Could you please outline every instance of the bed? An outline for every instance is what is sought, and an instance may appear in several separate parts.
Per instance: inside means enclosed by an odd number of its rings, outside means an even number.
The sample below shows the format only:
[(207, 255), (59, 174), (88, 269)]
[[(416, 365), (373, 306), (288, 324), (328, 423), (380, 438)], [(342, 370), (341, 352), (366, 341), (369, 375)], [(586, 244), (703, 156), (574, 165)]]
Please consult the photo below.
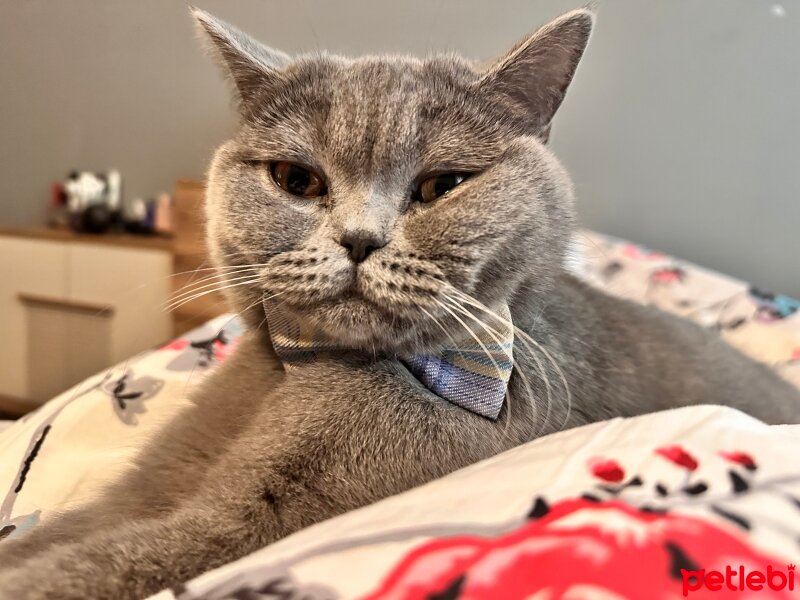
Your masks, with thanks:
[[(713, 592), (735, 589), (738, 598), (796, 598), (794, 566), (800, 559), (800, 426), (768, 426), (735, 410), (714, 406), (697, 406), (629, 419), (616, 419), (547, 436), (411, 491), (308, 528), (240, 560), (159, 594), (157, 598), (187, 600), (235, 598), (630, 598), (725, 597)], [(223, 315), (181, 337), (89, 378), (15, 423), (0, 423), (0, 538), (14, 538), (48, 520), (53, 513), (86, 503), (122, 473), (140, 448), (187, 404), (186, 393), (234, 350), (242, 327), (235, 315)], [(583, 258), (577, 266), (584, 278), (616, 295), (656, 305), (716, 330), (730, 342), (800, 387), (800, 303), (642, 247), (587, 231), (579, 237)]]

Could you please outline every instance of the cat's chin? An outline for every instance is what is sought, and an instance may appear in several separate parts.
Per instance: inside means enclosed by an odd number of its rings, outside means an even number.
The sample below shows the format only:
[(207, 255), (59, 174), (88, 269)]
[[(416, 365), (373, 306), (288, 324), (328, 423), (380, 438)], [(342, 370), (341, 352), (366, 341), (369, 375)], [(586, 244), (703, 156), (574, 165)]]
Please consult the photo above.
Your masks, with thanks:
[(410, 346), (413, 336), (410, 325), (407, 321), (387, 313), (368, 300), (361, 298), (350, 297), (325, 302), (303, 312), (302, 316), (331, 339), (335, 340), (344, 347), (365, 349), (371, 351), (398, 353)]

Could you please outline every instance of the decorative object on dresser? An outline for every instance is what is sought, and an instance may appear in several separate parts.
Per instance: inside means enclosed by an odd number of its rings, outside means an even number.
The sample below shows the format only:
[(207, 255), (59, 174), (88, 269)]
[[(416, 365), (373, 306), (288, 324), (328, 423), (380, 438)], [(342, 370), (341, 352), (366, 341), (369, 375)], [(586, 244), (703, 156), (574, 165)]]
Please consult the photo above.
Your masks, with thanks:
[(205, 223), (203, 204), (205, 189), (203, 182), (188, 180), (178, 180), (173, 198), (174, 266), (173, 289), (178, 298), (177, 305), (173, 311), (174, 335), (180, 335), (214, 317), (227, 311), (227, 306), (223, 295), (217, 292), (205, 293), (193, 301), (182, 302), (192, 296), (192, 291), (200, 292), (208, 292), (211, 288), (210, 284), (199, 281), (213, 272), (207, 270), (210, 266), (208, 259), (204, 233)]

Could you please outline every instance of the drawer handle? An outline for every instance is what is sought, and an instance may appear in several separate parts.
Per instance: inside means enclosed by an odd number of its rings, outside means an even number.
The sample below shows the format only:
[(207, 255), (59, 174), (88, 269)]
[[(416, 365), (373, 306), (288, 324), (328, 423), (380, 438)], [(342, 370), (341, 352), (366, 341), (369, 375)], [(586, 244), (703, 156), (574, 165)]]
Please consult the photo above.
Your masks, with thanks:
[(21, 302), (28, 306), (84, 314), (92, 315), (100, 317), (111, 317), (114, 312), (114, 307), (110, 305), (42, 296), (23, 293), (19, 293), (18, 297)]

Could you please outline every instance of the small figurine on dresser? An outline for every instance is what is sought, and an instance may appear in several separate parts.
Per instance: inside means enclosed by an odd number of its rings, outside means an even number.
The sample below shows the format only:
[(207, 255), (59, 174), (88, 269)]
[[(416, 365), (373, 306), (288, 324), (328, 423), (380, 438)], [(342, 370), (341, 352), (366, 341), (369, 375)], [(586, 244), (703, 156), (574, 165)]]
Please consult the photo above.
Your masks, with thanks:
[(72, 171), (65, 182), (55, 188), (56, 205), (61, 204), (63, 212), (70, 227), (77, 231), (91, 233), (105, 233), (119, 222), (121, 210), (121, 177), (118, 171), (112, 170), (107, 173), (95, 173), (87, 171)]
[(122, 216), (125, 232), (136, 234), (172, 235), (172, 200), (170, 195), (162, 192), (155, 198), (147, 200), (140, 198), (135, 198), (127, 202), (124, 207)]
[(72, 229), (77, 232), (100, 234), (113, 232), (146, 235), (172, 235), (172, 200), (169, 194), (162, 193), (153, 198), (147, 199), (139, 197), (123, 201), (121, 191), (121, 177), (119, 171), (111, 170), (106, 173), (96, 173), (88, 171), (72, 171), (64, 182), (53, 183), (52, 191), (51, 209), (49, 219), (51, 227)]

